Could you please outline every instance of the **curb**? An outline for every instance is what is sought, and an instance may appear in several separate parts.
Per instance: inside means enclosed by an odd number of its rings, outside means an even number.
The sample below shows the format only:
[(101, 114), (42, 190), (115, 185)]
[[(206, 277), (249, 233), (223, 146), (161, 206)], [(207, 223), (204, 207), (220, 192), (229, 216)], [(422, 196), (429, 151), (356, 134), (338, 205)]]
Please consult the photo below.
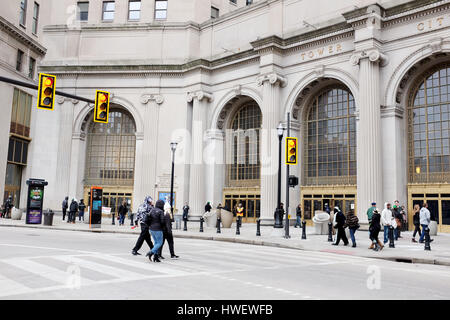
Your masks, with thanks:
[[(320, 252), (320, 250), (308, 250), (301, 246), (278, 243), (269, 241), (240, 238), (232, 238), (221, 236), (208, 236), (204, 235), (182, 234), (173, 233), (174, 238), (179, 238), (203, 240), (217, 241), (230, 242), (244, 244), (266, 246), (275, 247), (313, 252)], [(356, 255), (357, 257), (386, 260), (401, 263), (424, 264), (430, 264), (435, 265), (450, 266), (450, 261), (446, 261), (438, 259), (415, 258), (400, 256), (392, 256), (386, 257), (380, 256)], [(122, 234), (137, 235), (141, 232), (131, 231), (123, 231), (88, 229), (81, 229), (65, 228), (50, 226), (16, 225), (8, 225), (0, 224), (0, 227), (12, 227), (25, 228), (42, 229), (66, 231), (95, 232), (93, 233), (105, 233)]]

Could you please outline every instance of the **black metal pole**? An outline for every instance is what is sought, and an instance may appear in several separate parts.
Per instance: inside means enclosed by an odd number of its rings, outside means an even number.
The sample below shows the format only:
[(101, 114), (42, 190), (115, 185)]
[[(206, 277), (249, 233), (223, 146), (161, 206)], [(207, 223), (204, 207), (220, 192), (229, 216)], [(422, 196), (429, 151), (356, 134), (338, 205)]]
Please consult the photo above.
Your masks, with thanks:
[(221, 233), (221, 229), (220, 224), (221, 224), (221, 220), (219, 217), (217, 220), (217, 233)]
[[(284, 238), (288, 239), (290, 238), (289, 231), (289, 180), (289, 172), (290, 166), (286, 164), (286, 202), (285, 209), (286, 207), (285, 228), (285, 234)], [(287, 116), (287, 134), (286, 138), (290, 136), (290, 114), (288, 111)], [(287, 146), (285, 143), (285, 149), (287, 153)]]
[(202, 216), (200, 219), (200, 228), (199, 232), (204, 232), (203, 228), (203, 224), (204, 220)]
[(260, 229), (260, 218), (258, 218), (257, 223), (257, 227), (256, 236), (261, 236)]
[(429, 251), (431, 251), (430, 240), (430, 230), (428, 226), (427, 226), (425, 230), (425, 243), (424, 250)]
[(277, 208), (275, 212), (275, 221), (274, 228), (281, 228), (283, 227), (282, 222), (281, 199), (281, 147), (282, 135), (280, 136), (279, 134), (279, 155), (278, 176), (278, 185), (277, 204)]
[(175, 150), (172, 149), (172, 160), (171, 177), (171, 186), (170, 197), (171, 215), (171, 220), (173, 223), (174, 218), (173, 213), (173, 195), (174, 177), (174, 164)]
[(330, 222), (328, 222), (328, 242), (332, 242), (333, 241), (332, 236), (332, 223)]
[(236, 235), (240, 235), (240, 216), (238, 216), (236, 220)]

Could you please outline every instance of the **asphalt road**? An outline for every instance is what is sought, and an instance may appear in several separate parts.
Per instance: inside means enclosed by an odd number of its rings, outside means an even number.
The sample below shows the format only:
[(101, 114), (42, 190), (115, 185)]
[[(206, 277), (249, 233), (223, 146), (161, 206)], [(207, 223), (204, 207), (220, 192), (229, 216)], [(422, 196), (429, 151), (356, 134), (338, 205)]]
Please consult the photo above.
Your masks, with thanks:
[(134, 256), (130, 253), (137, 236), (131, 235), (1, 227), (0, 232), (0, 299), (201, 299), (357, 299), (426, 299), (437, 300), (450, 298), (450, 268), (445, 266), (426, 265), (402, 263), (321, 252), (307, 252), (296, 250), (213, 241), (186, 239), (175, 239), (175, 249), (180, 258), (172, 260), (166, 246), (163, 254), (167, 258), (160, 263), (151, 263), (143, 256), (148, 248), (145, 243), (141, 250), (142, 256)]

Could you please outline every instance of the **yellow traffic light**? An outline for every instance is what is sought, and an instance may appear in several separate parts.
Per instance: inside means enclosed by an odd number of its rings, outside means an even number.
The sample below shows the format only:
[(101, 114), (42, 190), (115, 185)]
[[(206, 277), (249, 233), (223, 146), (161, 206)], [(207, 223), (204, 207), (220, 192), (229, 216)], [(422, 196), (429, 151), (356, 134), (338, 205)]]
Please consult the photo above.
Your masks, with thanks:
[(298, 161), (298, 147), (297, 138), (293, 137), (286, 137), (286, 160), (285, 158), (286, 165), (296, 165)]
[(96, 93), (95, 105), (94, 114), (94, 120), (95, 122), (108, 123), (109, 107), (110, 92), (102, 91), (97, 90)]
[(47, 74), (40, 73), (39, 75), (38, 98), (38, 102), (37, 107), (41, 109), (52, 110), (54, 109), (55, 91), (56, 85), (56, 76)]

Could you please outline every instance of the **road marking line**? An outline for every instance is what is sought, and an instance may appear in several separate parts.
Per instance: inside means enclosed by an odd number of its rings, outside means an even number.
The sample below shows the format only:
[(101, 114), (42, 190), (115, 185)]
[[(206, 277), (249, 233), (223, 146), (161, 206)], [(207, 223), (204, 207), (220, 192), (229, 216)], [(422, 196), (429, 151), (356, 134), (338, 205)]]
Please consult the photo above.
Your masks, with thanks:
[(17, 292), (29, 292), (33, 290), (33, 289), (22, 284), (16, 281), (10, 279), (0, 274), (0, 284), (1, 292), (4, 292), (9, 294)]

